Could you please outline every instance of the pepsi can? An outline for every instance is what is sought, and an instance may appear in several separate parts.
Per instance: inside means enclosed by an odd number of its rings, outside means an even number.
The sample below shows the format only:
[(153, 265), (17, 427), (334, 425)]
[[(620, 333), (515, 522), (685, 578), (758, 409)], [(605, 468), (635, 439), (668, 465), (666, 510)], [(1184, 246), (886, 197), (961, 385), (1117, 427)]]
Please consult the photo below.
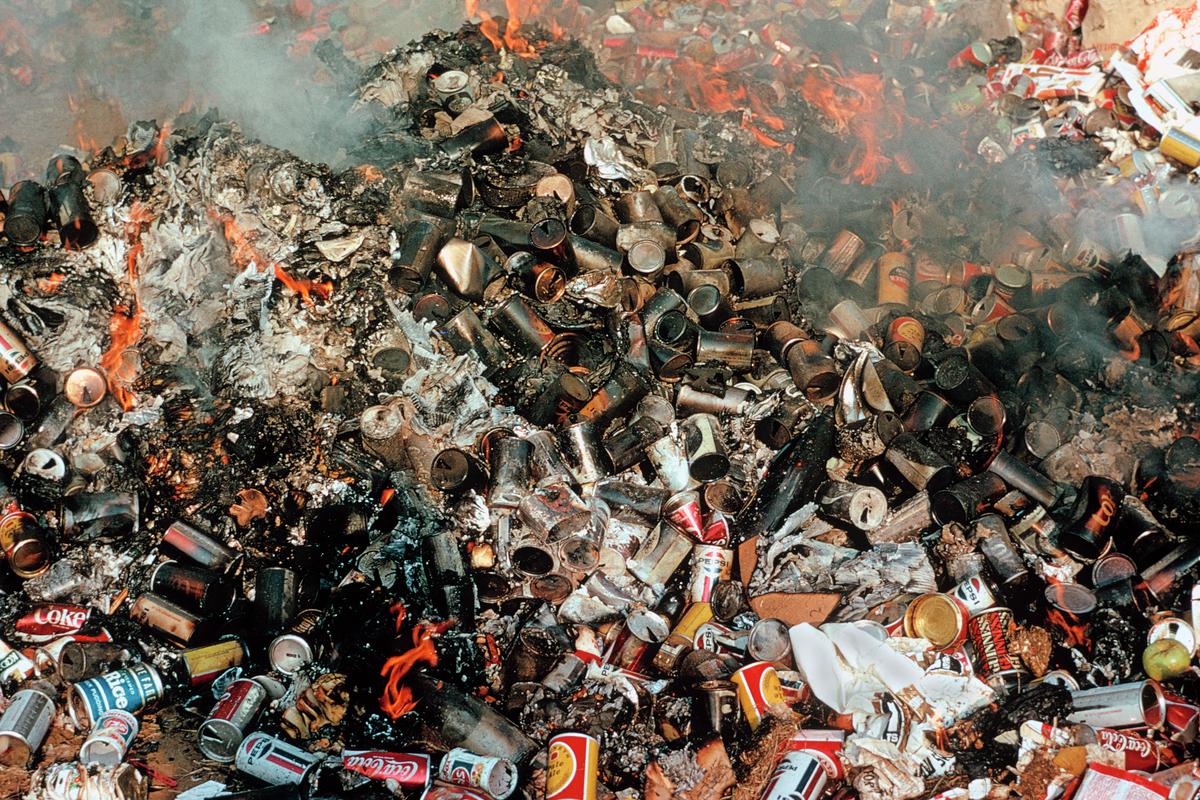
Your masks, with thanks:
[(323, 759), (268, 734), (257, 732), (246, 737), (238, 748), (235, 763), (236, 768), (241, 772), (271, 785), (301, 785)]

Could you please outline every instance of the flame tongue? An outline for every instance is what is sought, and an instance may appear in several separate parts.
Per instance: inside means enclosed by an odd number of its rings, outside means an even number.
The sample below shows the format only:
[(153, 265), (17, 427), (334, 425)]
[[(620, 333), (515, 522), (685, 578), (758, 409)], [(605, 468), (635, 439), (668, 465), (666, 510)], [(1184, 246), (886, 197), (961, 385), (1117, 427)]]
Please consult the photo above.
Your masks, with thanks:
[(136, 398), (128, 386), (136, 377), (135, 371), (125, 353), (137, 343), (141, 335), (141, 317), (142, 311), (138, 289), (138, 260), (143, 250), (142, 235), (155, 218), (150, 209), (138, 200), (131, 206), (129, 219), (125, 225), (127, 248), (126, 264), (133, 301), (132, 307), (121, 305), (116, 307), (110, 321), (110, 347), (101, 358), (100, 365), (108, 377), (109, 389), (123, 410), (130, 410)]
[[(430, 624), (417, 624), (413, 630), (413, 647), (405, 652), (391, 657), (385, 663), (380, 673), (385, 679), (384, 691), (380, 701), (380, 709), (393, 719), (397, 719), (416, 707), (411, 687), (402, 682), (411, 670), (418, 665), (433, 666), (437, 664), (438, 659), (433, 639), (453, 625), (452, 621)], [(396, 603), (391, 610), (397, 615), (396, 626), (398, 631), (405, 616), (404, 606)]]
[(892, 162), (883, 149), (883, 144), (895, 136), (903, 121), (903, 116), (886, 96), (883, 76), (867, 73), (851, 74), (839, 77), (827, 77), (815, 71), (809, 71), (801, 87), (801, 93), (806, 102), (822, 111), (836, 127), (839, 135), (847, 135), (856, 140), (852, 158), (858, 162), (846, 178), (856, 178), (861, 184), (873, 184)]
[(210, 215), (222, 224), (224, 235), (230, 247), (230, 255), (235, 264), (243, 269), (253, 263), (260, 272), (270, 266), (275, 277), (288, 288), (299, 294), (305, 303), (311, 306), (315, 305), (314, 295), (326, 301), (332, 296), (333, 286), (330, 281), (314, 281), (296, 277), (286, 271), (282, 264), (265, 259), (253, 244), (251, 234), (236, 223), (232, 215), (220, 215), (214, 213)]

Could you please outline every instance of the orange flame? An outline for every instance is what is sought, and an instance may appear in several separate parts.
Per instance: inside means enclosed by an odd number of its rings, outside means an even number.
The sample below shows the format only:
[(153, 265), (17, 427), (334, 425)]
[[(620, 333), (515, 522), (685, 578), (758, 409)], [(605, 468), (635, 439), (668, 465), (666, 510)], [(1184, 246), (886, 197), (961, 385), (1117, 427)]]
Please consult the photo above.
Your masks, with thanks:
[(536, 56), (539, 51), (522, 32), (522, 25), (535, 20), (544, 24), (555, 39), (562, 39), (567, 28), (577, 21), (578, 8), (575, 0), (553, 3), (548, 0), (505, 0), (506, 19), (502, 33), (499, 20), (481, 6), (480, 0), (465, 0), (465, 10), (467, 18), (480, 18), (480, 31), (497, 50), (506, 49), (520, 57), (529, 58)]
[(172, 125), (169, 121), (161, 127), (152, 150), (155, 161), (158, 166), (164, 165), (167, 161), (170, 154), (166, 146), (166, 141), (172, 131)]
[(138, 290), (137, 262), (143, 250), (142, 235), (155, 218), (149, 207), (136, 200), (130, 209), (129, 219), (125, 225), (125, 234), (128, 247), (126, 264), (133, 300), (133, 308), (123, 305), (116, 307), (110, 321), (110, 347), (101, 358), (100, 365), (107, 375), (110, 392), (124, 411), (133, 408), (135, 396), (128, 386), (136, 376), (129, 373), (124, 357), (125, 352), (137, 343), (141, 335), (140, 319), (142, 312)]
[[(380, 709), (393, 719), (397, 719), (415, 708), (417, 704), (413, 697), (412, 689), (402, 681), (412, 669), (418, 665), (435, 666), (439, 660), (432, 640), (454, 624), (452, 620), (433, 624), (417, 624), (413, 631), (413, 647), (405, 652), (389, 658), (379, 673), (385, 678), (384, 692), (380, 700)], [(397, 632), (405, 615), (403, 605), (397, 604), (390, 609), (397, 614)]]
[(36, 279), (36, 286), (39, 292), (44, 295), (55, 294), (60, 290), (65, 277), (65, 273), (53, 272), (49, 276)]
[(883, 76), (867, 73), (851, 74), (840, 77), (826, 77), (815, 71), (809, 71), (801, 87), (801, 94), (808, 103), (822, 111), (836, 127), (839, 135), (849, 135), (857, 141), (852, 156), (859, 164), (848, 173), (847, 179), (854, 178), (863, 184), (873, 184), (893, 161), (884, 153), (883, 144), (894, 136), (902, 124), (902, 116), (886, 96)]
[(333, 284), (329, 281), (314, 281), (296, 277), (287, 272), (279, 262), (267, 262), (253, 244), (251, 235), (237, 224), (231, 215), (218, 215), (214, 213), (212, 217), (222, 223), (224, 235), (230, 246), (230, 255), (236, 265), (243, 269), (253, 262), (259, 271), (263, 271), (266, 266), (270, 266), (275, 277), (288, 288), (299, 294), (304, 302), (311, 306), (315, 305), (314, 295), (326, 301), (332, 296)]

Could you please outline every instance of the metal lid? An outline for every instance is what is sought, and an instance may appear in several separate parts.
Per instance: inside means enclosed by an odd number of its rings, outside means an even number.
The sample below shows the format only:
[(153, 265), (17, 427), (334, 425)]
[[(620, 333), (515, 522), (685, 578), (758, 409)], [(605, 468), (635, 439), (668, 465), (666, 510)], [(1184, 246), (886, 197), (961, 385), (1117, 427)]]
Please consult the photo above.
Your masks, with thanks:
[(629, 265), (635, 272), (645, 275), (654, 275), (662, 270), (666, 262), (666, 255), (663, 247), (653, 240), (639, 240), (628, 249), (627, 256)]
[(302, 667), (313, 660), (314, 652), (310, 644), (301, 636), (289, 633), (281, 635), (273, 640), (268, 647), (268, 658), (272, 668), (286, 675), (293, 675)]
[(71, 404), (79, 408), (88, 408), (94, 406), (104, 399), (107, 392), (107, 383), (104, 374), (97, 369), (90, 367), (80, 367), (69, 373), (65, 379), (63, 392)]
[(1084, 615), (1093, 611), (1096, 607), (1097, 603), (1095, 594), (1089, 589), (1077, 583), (1059, 583), (1047, 586), (1044, 591), (1045, 600), (1051, 605), (1060, 610), (1077, 615)]
[(451, 94), (459, 92), (466, 88), (469, 81), (469, 77), (465, 72), (458, 70), (450, 70), (443, 73), (434, 79), (433, 84), (435, 90), (442, 94)]

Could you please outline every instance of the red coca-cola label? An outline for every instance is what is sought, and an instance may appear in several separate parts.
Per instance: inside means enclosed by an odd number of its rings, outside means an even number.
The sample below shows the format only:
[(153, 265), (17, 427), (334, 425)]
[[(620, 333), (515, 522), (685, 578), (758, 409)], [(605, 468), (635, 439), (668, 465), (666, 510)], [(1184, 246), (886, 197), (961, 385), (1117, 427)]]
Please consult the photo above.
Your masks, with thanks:
[(1122, 754), (1123, 759), (1122, 768), (1129, 770), (1154, 772), (1179, 763), (1178, 755), (1172, 751), (1145, 737), (1126, 732), (1108, 729), (1095, 729), (1097, 744), (1107, 750)]
[(406, 788), (416, 788), (428, 786), (431, 776), (431, 759), (427, 754), (393, 753), (377, 751), (344, 752), (342, 760), (344, 769), (355, 772), (376, 780), (391, 780)]
[(90, 609), (81, 606), (68, 604), (48, 604), (37, 607), (16, 621), (14, 629), (28, 639), (55, 638), (68, 634), (76, 633), (83, 628), (90, 616)]

